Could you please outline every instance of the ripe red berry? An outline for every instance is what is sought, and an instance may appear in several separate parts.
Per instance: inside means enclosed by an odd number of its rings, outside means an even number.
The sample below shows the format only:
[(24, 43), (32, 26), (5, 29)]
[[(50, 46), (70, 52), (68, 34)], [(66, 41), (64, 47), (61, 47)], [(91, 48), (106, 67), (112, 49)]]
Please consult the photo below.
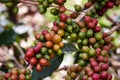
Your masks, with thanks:
[(90, 77), (95, 73), (93, 72), (95, 71), (91, 70), (86, 74)]
[(96, 73), (100, 72), (100, 66), (98, 64), (97, 66), (93, 66), (95, 67), (93, 68), (95, 72), (98, 72)]
[(108, 74), (108, 76), (107, 80), (112, 80), (112, 75), (110, 74)]
[(104, 46), (103, 49), (104, 50), (108, 51), (109, 49), (109, 47), (108, 46)]
[(35, 35), (35, 39), (38, 40), (40, 39), (41, 34), (37, 33)]
[(103, 59), (104, 63), (108, 63), (108, 57), (104, 57), (104, 61)]
[(91, 2), (86, 2), (85, 4), (85, 8), (89, 8), (92, 4)]
[(12, 75), (10, 73), (6, 73), (5, 75), (5, 79), (7, 79)]
[(112, 1), (108, 1), (106, 5), (108, 9), (109, 8), (113, 8), (114, 4)]
[(98, 65), (99, 64), (95, 61), (91, 61), (90, 63), (91, 67), (94, 67)]
[(34, 48), (34, 52), (35, 54), (39, 52), (40, 50), (39, 46), (35, 46)]
[(27, 51), (25, 56), (28, 58), (34, 57), (34, 52), (31, 51)]
[(104, 71), (104, 73), (103, 71), (100, 75), (100, 79), (105, 80), (107, 80), (108, 76), (108, 73)]
[(41, 58), (39, 61), (40, 65), (43, 66), (48, 66), (49, 64), (49, 63), (45, 58)]
[(103, 38), (104, 38), (108, 36), (108, 33), (103, 33)]
[(96, 56), (99, 56), (101, 54), (101, 50), (102, 49), (98, 48), (94, 51), (96, 51)]
[(100, 26), (96, 26), (94, 29), (94, 32), (100, 32), (101, 31), (101, 27)]
[(43, 30), (42, 33), (42, 35), (44, 35), (50, 32), (47, 31), (49, 30)]
[(39, 48), (40, 50), (43, 46), (43, 43), (42, 42), (38, 42), (37, 45)]
[(36, 65), (37, 63), (37, 59), (34, 57), (30, 59), (30, 64), (32, 65)]
[(106, 71), (107, 71), (109, 66), (107, 66), (109, 65), (104, 63), (102, 64), (101, 65), (101, 70)]
[(52, 40), (52, 35), (50, 33), (46, 33), (48, 34), (45, 34), (45, 40), (49, 41)]
[(95, 25), (95, 27), (98, 23), (98, 21), (95, 17), (95, 19), (92, 19), (92, 21)]
[(99, 62), (103, 62), (104, 61), (104, 57), (102, 56), (98, 56), (97, 61)]
[(62, 5), (59, 9), (60, 14), (61, 13), (64, 13), (66, 10), (67, 9), (63, 6)]
[(100, 76), (96, 73), (94, 73), (92, 77), (92, 80), (100, 80), (99, 77)]
[(56, 0), (56, 3), (59, 5), (63, 5), (65, 1), (63, 0)]
[(95, 24), (94, 23), (90, 21), (89, 23), (88, 21), (88, 27), (89, 29), (93, 29), (95, 26)]
[(36, 69), (39, 73), (40, 72), (43, 70), (43, 67), (39, 64), (37, 64)]
[(84, 17), (85, 23), (91, 22), (90, 21), (92, 20), (90, 16), (86, 16)]
[(60, 14), (60, 21), (65, 22), (66, 22), (67, 18), (67, 15), (65, 14)]
[(52, 41), (47, 41), (46, 43), (46, 47), (49, 48), (51, 48), (53, 45)]
[(29, 47), (29, 49), (28, 47), (26, 51), (34, 52), (34, 51), (33, 47)]
[(59, 28), (57, 26), (53, 26), (52, 29), (52, 31), (57, 32), (58, 32)]

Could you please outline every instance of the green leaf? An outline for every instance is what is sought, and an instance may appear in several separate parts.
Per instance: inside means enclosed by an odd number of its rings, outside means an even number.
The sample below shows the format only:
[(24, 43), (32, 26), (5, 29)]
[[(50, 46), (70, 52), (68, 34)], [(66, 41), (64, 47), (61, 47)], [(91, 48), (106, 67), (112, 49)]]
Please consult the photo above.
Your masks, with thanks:
[(51, 75), (60, 65), (63, 60), (64, 55), (60, 55), (62, 56), (57, 56), (50, 61), (51, 65), (49, 67), (45, 67), (42, 71), (42, 72), (35, 71), (37, 70), (34, 68), (32, 74), (32, 80), (43, 80), (41, 79)]
[(77, 49), (74, 45), (70, 44), (65, 44), (63, 49), (62, 49), (64, 54), (65, 53), (68, 54), (66, 53), (71, 53), (77, 50)]
[(10, 30), (6, 30), (0, 34), (0, 45), (4, 44), (5, 45), (9, 45), (13, 43), (16, 39), (17, 35), (14, 31), (13, 29), (8, 29)]

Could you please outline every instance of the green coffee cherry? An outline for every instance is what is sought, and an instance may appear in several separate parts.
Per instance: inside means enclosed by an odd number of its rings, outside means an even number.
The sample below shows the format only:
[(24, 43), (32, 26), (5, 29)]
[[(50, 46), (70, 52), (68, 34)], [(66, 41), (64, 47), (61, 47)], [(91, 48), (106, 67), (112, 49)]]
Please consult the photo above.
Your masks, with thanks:
[(80, 12), (82, 10), (81, 6), (77, 5), (74, 5), (74, 7), (76, 12)]
[(7, 2), (6, 5), (6, 7), (12, 7), (13, 5), (13, 3), (11, 2)]
[(72, 19), (67, 18), (69, 19), (66, 20), (66, 24), (71, 25), (72, 23)]
[(47, 9), (42, 5), (40, 5), (39, 10), (40, 15), (41, 14), (45, 14), (47, 11)]
[(50, 13), (54, 15), (58, 15), (58, 9), (56, 8), (52, 8), (50, 11)]
[(38, 0), (38, 1), (41, 5), (45, 0)]
[(78, 37), (80, 39), (84, 39), (86, 36), (87, 35), (83, 32), (79, 32)]
[(13, 13), (16, 14), (18, 13), (19, 8), (17, 6), (13, 8)]
[(42, 7), (48, 8), (49, 6), (48, 2), (46, 1), (44, 1), (42, 5), (44, 6)]
[(93, 30), (90, 30), (90, 28), (87, 32), (87, 38), (89, 38), (93, 36)]
[(55, 0), (47, 0), (49, 4), (54, 3)]
[(90, 48), (89, 53), (88, 53), (90, 57), (94, 57), (95, 55), (95, 50), (92, 48)]
[(36, 58), (39, 59), (42, 57), (41, 53), (37, 54), (36, 53)]

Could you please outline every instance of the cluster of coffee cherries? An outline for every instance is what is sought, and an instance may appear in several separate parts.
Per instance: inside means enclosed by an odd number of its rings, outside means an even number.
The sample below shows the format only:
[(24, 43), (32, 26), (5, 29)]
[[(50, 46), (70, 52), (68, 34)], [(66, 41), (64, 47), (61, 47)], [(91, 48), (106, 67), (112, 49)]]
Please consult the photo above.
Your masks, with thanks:
[(87, 12), (87, 15), (91, 16), (96, 14), (96, 12), (99, 16), (103, 16), (104, 13), (109, 9), (114, 7), (114, 2), (116, 1), (108, 0), (92, 0), (90, 1), (85, 4), (85, 8), (88, 8), (94, 4), (94, 8), (90, 11)]
[(62, 37), (64, 34), (65, 33), (64, 30), (53, 27), (50, 33), (48, 30), (43, 30), (42, 33), (36, 33), (35, 37), (37, 41), (34, 47), (31, 47), (27, 49), (25, 57), (26, 61), (35, 67), (36, 66), (37, 71), (41, 72), (43, 69), (43, 67), (46, 67), (50, 65), (50, 62), (49, 61), (56, 56), (58, 56), (62, 55), (63, 51), (62, 53), (62, 47), (63, 49), (64, 45), (62, 41)]
[(4, 76), (4, 79), (2, 80), (33, 80), (31, 78), (31, 74), (30, 70), (26, 69), (21, 69), (16, 68), (12, 69), (8, 74), (7, 72)]
[[(69, 40), (71, 40), (73, 42), (77, 42), (78, 44), (78, 49), (79, 47), (80, 51), (76, 53), (79, 53), (79, 59), (77, 63), (78, 63), (80, 71), (74, 71), (74, 73), (68, 71), (68, 74), (72, 79), (73, 80), (79, 75), (81, 76), (81, 80), (86, 80), (90, 79), (95, 80), (101, 80), (105, 79), (106, 80), (110, 80), (112, 79), (112, 75), (109, 73), (108, 72), (108, 52), (109, 48), (113, 47), (111, 42), (112, 38), (107, 36), (109, 35), (105, 33), (104, 34), (101, 30), (101, 27), (96, 24), (98, 24), (98, 20), (94, 18), (92, 18), (89, 16), (85, 16), (83, 20), (78, 22), (78, 23), (75, 24), (79, 27), (79, 28), (78, 32), (75, 32), (73, 28), (73, 25), (69, 33), (70, 34), (66, 36), (70, 39), (66, 39)], [(68, 29), (66, 29), (66, 32), (68, 32)], [(68, 28), (70, 28), (69, 26)], [(70, 73), (72, 74), (69, 74)]]
[(47, 12), (47, 8), (52, 7), (51, 3), (52, 4), (59, 5), (55, 7), (57, 8), (53, 8), (49, 11), (54, 15), (58, 15), (59, 11), (61, 13), (65, 12), (66, 8), (64, 6), (64, 2), (65, 4), (66, 0), (38, 0), (39, 4), (40, 3), (38, 7), (39, 7), (39, 10), (40, 14), (45, 14)]

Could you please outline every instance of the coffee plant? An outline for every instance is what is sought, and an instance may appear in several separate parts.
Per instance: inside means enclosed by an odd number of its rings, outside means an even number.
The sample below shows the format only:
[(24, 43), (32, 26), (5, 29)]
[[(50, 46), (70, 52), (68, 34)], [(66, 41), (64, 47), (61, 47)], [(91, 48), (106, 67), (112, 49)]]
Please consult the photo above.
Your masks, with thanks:
[[(71, 9), (66, 8), (65, 3), (69, 0), (0, 0), (0, 2), (4, 4), (8, 8), (12, 8), (12, 12), (15, 16), (17, 14), (19, 10), (19, 6), (17, 6), (21, 3), (35, 5), (38, 7), (39, 13), (44, 15), (48, 11), (53, 15), (57, 17), (57, 20), (53, 22), (53, 26), (52, 26), (51, 30), (43, 30), (42, 32), (38, 32), (35, 34), (35, 38), (34, 45), (30, 47), (29, 47), (25, 50), (26, 52), (25, 56), (23, 56), (26, 63), (26, 67), (21, 69), (17, 68), (14, 68), (4, 75), (3, 74), (2, 80), (41, 80), (46, 77), (51, 75), (52, 73), (56, 71), (65, 70), (67, 73), (65, 77), (65, 80), (112, 80), (112, 76), (113, 76), (109, 70), (109, 50), (113, 48), (115, 46), (112, 42), (113, 38), (111, 36), (115, 30), (116, 31), (120, 27), (119, 23), (115, 23), (117, 24), (111, 28), (110, 32), (104, 32), (102, 27), (99, 25), (99, 21), (98, 18), (103, 16), (106, 12), (106, 11), (115, 7), (119, 6), (120, 2), (119, 0), (89, 0), (85, 3), (83, 7), (77, 4), (74, 5), (74, 10), (69, 10)], [(74, 55), (75, 60), (74, 61), (74, 65), (65, 67), (66, 68), (58, 69), (58, 68), (62, 62), (65, 54), (74, 53), (72, 52), (76, 53)]]

